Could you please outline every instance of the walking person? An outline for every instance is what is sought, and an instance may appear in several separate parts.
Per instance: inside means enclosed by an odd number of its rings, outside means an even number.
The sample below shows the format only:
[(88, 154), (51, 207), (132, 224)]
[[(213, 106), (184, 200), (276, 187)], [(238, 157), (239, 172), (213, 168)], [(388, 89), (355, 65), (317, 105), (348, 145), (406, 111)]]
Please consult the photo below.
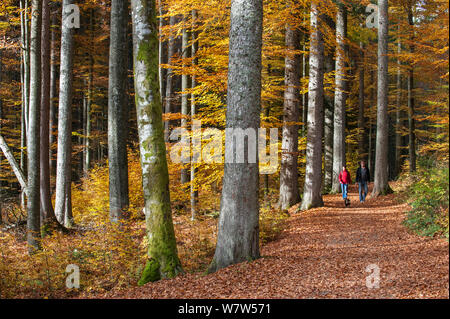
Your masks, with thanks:
[(359, 196), (360, 202), (364, 203), (367, 194), (368, 192), (368, 184), (370, 181), (370, 173), (365, 161), (361, 161), (360, 166), (357, 170), (356, 173), (356, 183), (358, 183), (359, 187)]
[(346, 207), (350, 204), (350, 200), (349, 200), (347, 195), (348, 193), (348, 186), (351, 182), (351, 177), (349, 172), (346, 167), (346, 165), (344, 165), (339, 175), (339, 181), (341, 186), (342, 194), (345, 206)]

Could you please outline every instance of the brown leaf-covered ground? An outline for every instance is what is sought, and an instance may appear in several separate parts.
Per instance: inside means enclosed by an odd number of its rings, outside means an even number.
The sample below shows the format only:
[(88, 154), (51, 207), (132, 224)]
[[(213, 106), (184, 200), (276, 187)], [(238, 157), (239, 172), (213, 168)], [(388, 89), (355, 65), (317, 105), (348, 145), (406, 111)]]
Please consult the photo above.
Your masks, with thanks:
[[(449, 246), (447, 240), (424, 238), (408, 232), (401, 223), (409, 207), (405, 204), (399, 204), (394, 195), (383, 196), (375, 199), (367, 199), (365, 203), (359, 203), (356, 187), (352, 186), (350, 192), (351, 206), (345, 209), (340, 195), (330, 195), (324, 196), (325, 207), (297, 213), (294, 207), (286, 229), (277, 240), (262, 247), (262, 258), (255, 261), (238, 264), (209, 275), (195, 274), (187, 274), (173, 279), (150, 283), (142, 287), (124, 290), (112, 290), (98, 298), (275, 298), (449, 298)], [(379, 289), (370, 289), (366, 287), (367, 265), (376, 264), (380, 270)]]

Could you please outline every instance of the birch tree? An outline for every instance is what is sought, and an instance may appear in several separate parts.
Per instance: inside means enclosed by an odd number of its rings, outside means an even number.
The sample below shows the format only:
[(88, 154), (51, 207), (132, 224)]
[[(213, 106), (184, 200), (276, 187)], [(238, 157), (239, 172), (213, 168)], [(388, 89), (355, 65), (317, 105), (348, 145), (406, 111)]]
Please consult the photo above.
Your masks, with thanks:
[(162, 118), (162, 108), (159, 94), (158, 63), (158, 28), (156, 14), (155, 0), (131, 0), (132, 12), (135, 101), (136, 105), (142, 173), (142, 181), (143, 185), (148, 246), (148, 259), (138, 285), (164, 278), (174, 277), (183, 271), (178, 257), (170, 204), (169, 179), (164, 138), (164, 128)]

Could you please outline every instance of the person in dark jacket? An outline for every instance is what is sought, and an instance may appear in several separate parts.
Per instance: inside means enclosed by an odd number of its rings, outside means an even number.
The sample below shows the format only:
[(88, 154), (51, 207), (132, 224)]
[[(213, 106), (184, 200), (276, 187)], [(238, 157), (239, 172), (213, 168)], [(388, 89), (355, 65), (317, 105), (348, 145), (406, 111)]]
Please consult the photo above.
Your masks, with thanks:
[(341, 185), (342, 194), (344, 201), (345, 206), (348, 206), (350, 203), (349, 199), (347, 197), (348, 189), (348, 185), (351, 184), (351, 177), (349, 171), (347, 170), (345, 165), (344, 165), (338, 177)]
[(368, 184), (370, 181), (370, 173), (368, 168), (366, 165), (365, 161), (361, 161), (360, 166), (357, 170), (356, 175), (356, 183), (358, 183), (359, 187), (359, 196), (360, 202), (364, 202), (367, 194), (368, 192)]

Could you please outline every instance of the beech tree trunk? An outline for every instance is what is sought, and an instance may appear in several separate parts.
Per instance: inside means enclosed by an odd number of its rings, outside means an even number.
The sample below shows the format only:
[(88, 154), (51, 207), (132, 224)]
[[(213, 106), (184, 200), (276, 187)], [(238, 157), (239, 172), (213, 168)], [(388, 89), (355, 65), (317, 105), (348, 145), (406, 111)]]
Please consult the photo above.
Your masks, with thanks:
[(56, 15), (54, 12), (51, 12), (51, 55), (50, 78), (50, 86), (49, 119), (49, 174), (51, 177), (55, 170), (56, 166), (56, 160), (54, 160), (54, 145), (56, 141), (55, 134), (56, 134), (57, 118), (56, 104), (57, 94), (57, 66), (56, 33), (55, 26), (57, 22)]
[[(414, 95), (414, 71), (412, 63), (410, 63), (408, 73), (408, 84), (407, 88), (408, 92), (408, 111), (409, 143), (409, 162), (410, 160), (409, 168), (410, 172), (416, 172), (416, 158), (415, 123), (414, 114), (415, 116), (414, 106), (415, 108)], [(410, 53), (414, 55), (414, 24), (413, 17), (412, 4), (411, 3), (408, 12), (408, 20), (410, 27), (411, 36)]]
[(182, 272), (181, 264), (178, 257), (174, 230), (171, 213), (169, 186), (169, 179), (164, 138), (164, 130), (162, 118), (162, 108), (159, 94), (158, 63), (158, 35), (155, 0), (132, 0), (133, 41), (135, 98), (137, 115), (144, 196), (148, 246), (148, 259), (140, 280), (139, 285), (165, 278), (171, 278)]
[(28, 189), (27, 194), (28, 198), (27, 205), (27, 242), (30, 254), (33, 253), (40, 248), (40, 153), (39, 149), (40, 143), (40, 109), (41, 87), (41, 34), (42, 12), (42, 4), (41, 0), (32, 0), (32, 13), (31, 26), (30, 49), (30, 86), (29, 109), (29, 123), (27, 152), (28, 156)]
[[(332, 85), (328, 84), (324, 84), (324, 153), (324, 175), (323, 192), (328, 194), (331, 190), (333, 171), (333, 137), (334, 95), (329, 87)], [(334, 48), (329, 48), (325, 54), (324, 63), (324, 75), (333, 72), (335, 68), (334, 53), (335, 52)], [(324, 21), (331, 30), (335, 30), (336, 26), (331, 16), (326, 15)]]
[(337, 43), (336, 56), (336, 74), (335, 81), (336, 85), (335, 92), (334, 117), (333, 151), (333, 167), (332, 188), (332, 192), (336, 193), (340, 191), (340, 185), (338, 177), (341, 170), (346, 161), (345, 154), (346, 150), (345, 143), (345, 126), (346, 100), (347, 96), (346, 89), (346, 83), (347, 79), (346, 70), (347, 46), (345, 42), (347, 37), (347, 11), (343, 4), (339, 4), (336, 22), (336, 39)]
[[(188, 107), (188, 94), (185, 92), (188, 88), (189, 77), (186, 73), (186, 71), (184, 71), (181, 77), (181, 91), (183, 92), (181, 98), (181, 114), (185, 116), (181, 120), (181, 127), (187, 130), (187, 115), (189, 114)], [(189, 58), (190, 54), (189, 53), (189, 34), (185, 25), (182, 32), (182, 57), (184, 61)], [(186, 186), (189, 181), (188, 169), (182, 168), (180, 177), (182, 185)], [(186, 136), (182, 136), (181, 139), (186, 141), (187, 137)], [(187, 66), (185, 62), (183, 62), (183, 70)], [(187, 22), (184, 19), (183, 23)]]
[[(396, 126), (395, 141), (395, 176), (399, 175), (401, 171), (401, 167), (403, 163), (402, 154), (403, 156), (402, 146), (403, 148), (403, 139), (402, 135), (403, 125), (403, 115), (401, 101), (402, 103), (402, 81), (401, 66), (401, 62), (399, 58), (397, 58), (397, 63), (396, 88), (396, 123), (395, 128)], [(399, 38), (398, 40), (397, 47), (397, 52), (399, 56), (401, 53), (401, 42)]]
[(388, 139), (389, 133), (388, 120), (389, 122), (388, 113), (388, 40), (388, 0), (380, 0), (378, 3), (378, 19), (379, 23), (378, 28), (378, 74), (377, 97), (377, 126), (376, 143), (374, 184), (372, 196), (384, 195), (391, 191), (388, 182)]
[[(73, 73), (73, 48), (74, 44), (73, 29), (68, 23), (64, 23), (71, 11), (66, 9), (68, 5), (73, 4), (73, 0), (63, 0), (62, 7), (62, 19), (60, 65), (60, 79), (58, 119), (58, 135), (57, 158), (56, 186), (55, 205), (55, 214), (59, 222), (64, 224), (64, 226), (70, 227), (71, 220), (66, 217), (71, 215), (71, 212), (66, 211), (66, 207), (70, 207), (70, 205), (66, 205), (66, 201), (69, 201), (71, 196), (71, 163), (72, 141), (72, 105)], [(69, 221), (68, 225), (65, 221)]]
[[(174, 76), (172, 68), (168, 68), (166, 72), (166, 83), (165, 104), (165, 108), (164, 113), (171, 113), (173, 110), (173, 103), (175, 99), (173, 91), (174, 83)], [(172, 64), (173, 58), (175, 51), (176, 42), (175, 37), (171, 35), (168, 42), (167, 59), (167, 64), (170, 65)], [(165, 137), (165, 142), (169, 141), (170, 131), (169, 133), (170, 127), (170, 121), (166, 120), (164, 123)], [(172, 26), (176, 24), (176, 16), (171, 16), (169, 20), (170, 25)]]
[(310, 51), (309, 65), (308, 108), (306, 163), (304, 189), (303, 197), (301, 205), (301, 210), (306, 210), (315, 207), (323, 206), (323, 201), (321, 192), (322, 188), (322, 144), (324, 116), (323, 111), (323, 78), (324, 56), (324, 48), (323, 35), (321, 31), (321, 25), (322, 17), (319, 12), (319, 2), (311, 1), (311, 22)]
[(365, 79), (364, 75), (365, 71), (364, 66), (364, 49), (363, 44), (364, 43), (360, 42), (360, 48), (359, 77), (358, 100), (358, 153), (360, 160), (366, 160), (367, 154), (366, 148), (367, 138), (366, 130), (365, 111), (365, 98), (364, 94), (365, 88)]
[(285, 39), (288, 51), (285, 58), (285, 85), (283, 114), (282, 147), (280, 178), (280, 196), (279, 203), (282, 210), (288, 209), (300, 201), (298, 178), (298, 133), (299, 125), (298, 125), (300, 109), (300, 76), (301, 58), (300, 54), (293, 52), (300, 49), (300, 30), (287, 24)]
[(40, 186), (41, 208), (41, 225), (44, 226), (48, 223), (56, 221), (56, 219), (51, 201), (50, 182), (50, 169), (49, 156), (50, 152), (49, 143), (49, 122), (50, 100), (50, 11), (49, 0), (42, 0), (42, 21), (41, 62), (41, 70), (42, 74), (41, 89), (40, 114)]
[[(193, 157), (191, 161), (190, 178), (190, 193), (191, 215), (191, 220), (194, 220), (197, 212), (196, 208), (198, 196), (198, 191), (195, 185), (196, 168), (194, 159)], [(192, 9), (192, 44), (191, 51), (192, 63), (194, 68), (197, 66), (198, 62), (197, 54), (199, 45), (198, 44), (198, 37), (197, 24), (198, 14), (196, 9)], [(191, 95), (191, 119), (192, 123), (191, 128), (192, 133), (195, 129), (193, 121), (195, 120), (196, 112), (196, 97), (193, 92)], [(191, 88), (194, 89), (197, 85), (196, 79), (196, 75), (193, 73), (191, 80)], [(200, 141), (200, 137), (193, 136), (192, 143), (194, 148)]]
[[(232, 129), (255, 130), (256, 136), (260, 125), (261, 91), (261, 58), (262, 38), (263, 0), (231, 0), (231, 21), (229, 37), (229, 59), (227, 97), (226, 128), (229, 133)], [(214, 257), (208, 269), (210, 273), (233, 264), (258, 258), (260, 257), (259, 242), (259, 169), (257, 151), (257, 145), (253, 145), (256, 153), (256, 163), (251, 163), (248, 158), (244, 159), (244, 163), (238, 163), (234, 160), (230, 163), (224, 163), (224, 173), (217, 241)], [(233, 158), (233, 134), (226, 134), (225, 141), (225, 158)], [(236, 145), (236, 149), (245, 145)]]
[(108, 148), (109, 182), (110, 221), (116, 222), (123, 217), (123, 213), (129, 204), (128, 189), (128, 169), (126, 137), (128, 121), (127, 115), (126, 90), (127, 62), (126, 58), (127, 42), (127, 29), (128, 1), (124, 0), (112, 0), (111, 10), (110, 45), (109, 68), (108, 109)]

